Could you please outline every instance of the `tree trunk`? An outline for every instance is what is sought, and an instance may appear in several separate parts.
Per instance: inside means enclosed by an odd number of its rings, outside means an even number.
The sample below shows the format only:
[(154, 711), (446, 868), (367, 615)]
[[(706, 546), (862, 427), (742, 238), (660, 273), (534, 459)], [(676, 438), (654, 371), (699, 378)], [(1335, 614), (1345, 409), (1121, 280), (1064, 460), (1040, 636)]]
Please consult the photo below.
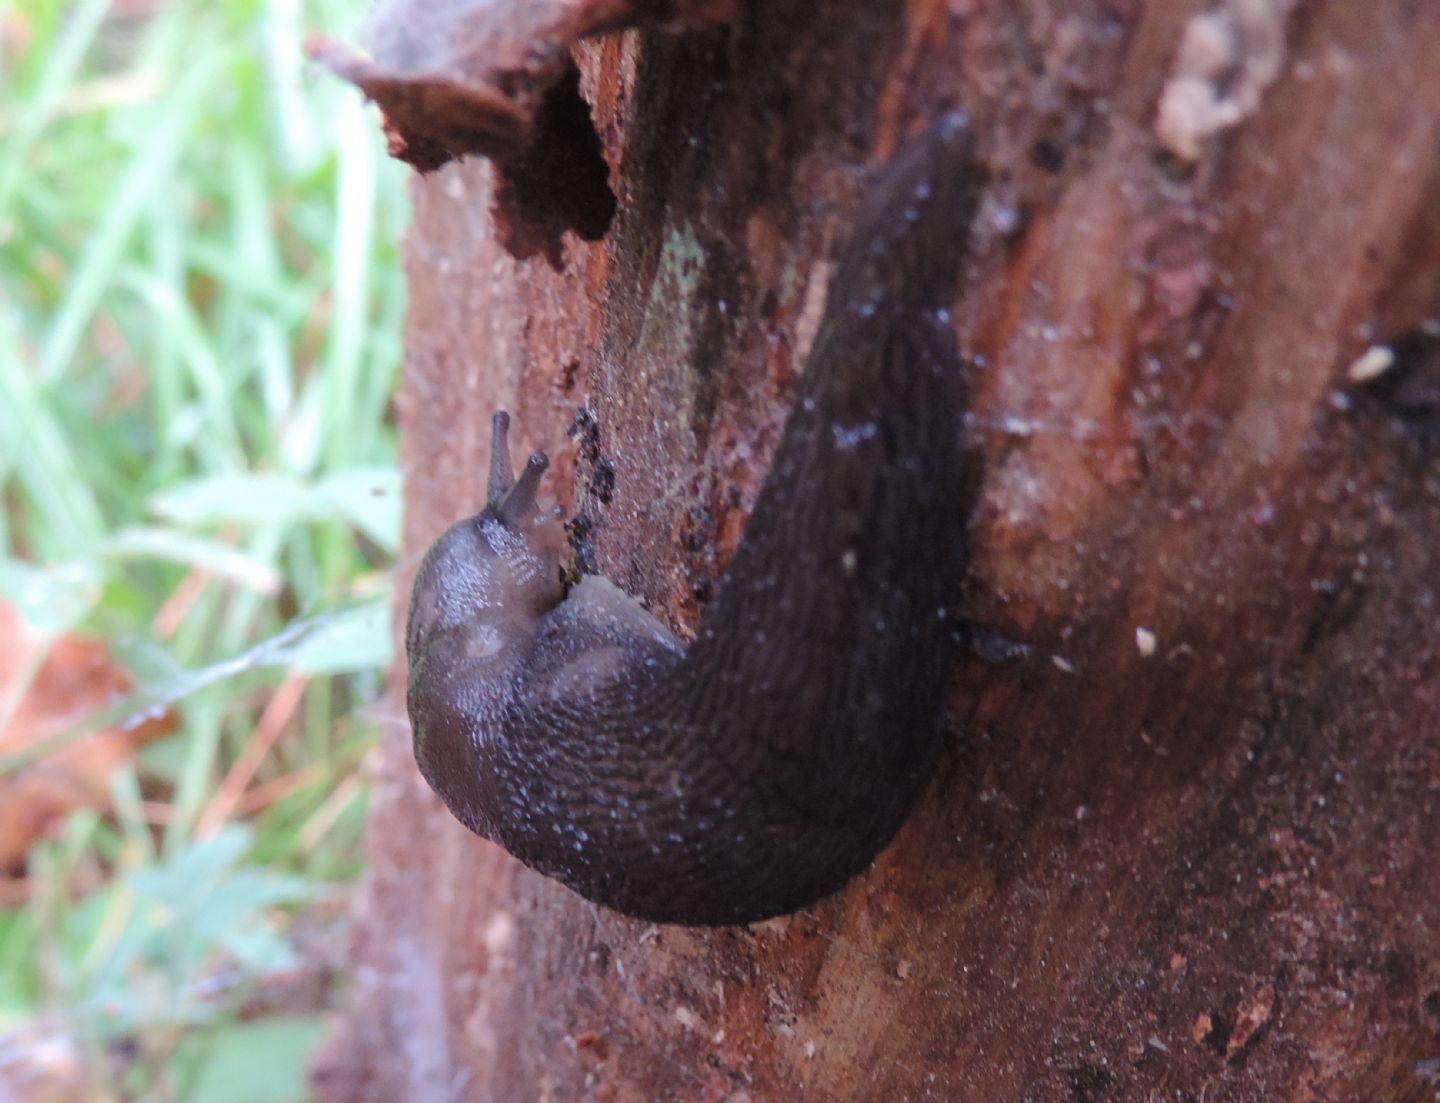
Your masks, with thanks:
[[(554, 491), (588, 518), (600, 569), (684, 634), (694, 630), (764, 479), (864, 177), (912, 131), (950, 106), (967, 110), (992, 176), (956, 316), (973, 379), (969, 426), (985, 479), (969, 581), (957, 604), (984, 643), (955, 670), (949, 751), (899, 839), (846, 891), (796, 915), (741, 929), (649, 927), (595, 907), (464, 831), (419, 780), (397, 688), (372, 809), (371, 871), (358, 908), (352, 1005), (315, 1067), (327, 1103), (406, 1100), (1434, 1100), (1440, 1087), (1440, 33), (1434, 0), (1083, 0), (749, 4), (730, 27), (674, 36), (626, 31), (583, 43), (575, 53), (618, 205), (603, 241), (565, 240), (563, 272), (505, 255), (492, 227), (493, 167), (471, 158), (419, 180), (408, 251), (411, 303), (401, 410), (409, 505), (402, 590), (430, 539), (482, 503), (491, 412), (512, 410), (519, 444), (550, 449)], [(583, 404), (600, 433), (579, 458), (564, 430)]]

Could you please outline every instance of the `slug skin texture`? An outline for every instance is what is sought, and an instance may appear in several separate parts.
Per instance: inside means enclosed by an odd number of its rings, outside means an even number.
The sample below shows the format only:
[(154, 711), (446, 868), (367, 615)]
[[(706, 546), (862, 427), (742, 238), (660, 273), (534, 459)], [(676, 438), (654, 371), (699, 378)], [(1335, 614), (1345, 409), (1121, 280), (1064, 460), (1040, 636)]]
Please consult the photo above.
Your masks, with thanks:
[(795, 910), (837, 890), (869, 864), (902, 824), (930, 772), (943, 738), (945, 684), (953, 653), (945, 607), (956, 595), (966, 561), (966, 522), (976, 493), (963, 459), (964, 375), (948, 314), (983, 181), (963, 115), (951, 113), (906, 144), (869, 185), (854, 233), (832, 279), (823, 318), (770, 472), (729, 570), (688, 649), (630, 597), (602, 577), (588, 576), (565, 593), (557, 580), (563, 533), (556, 517), (535, 505), (546, 457), (533, 455), (517, 480), (511, 474), (505, 414), (497, 414), (487, 507), (449, 529), (428, 552), (416, 576), (407, 626), (408, 698), (416, 761), (428, 782), (462, 824), (596, 903), (647, 920), (694, 925), (742, 924)]

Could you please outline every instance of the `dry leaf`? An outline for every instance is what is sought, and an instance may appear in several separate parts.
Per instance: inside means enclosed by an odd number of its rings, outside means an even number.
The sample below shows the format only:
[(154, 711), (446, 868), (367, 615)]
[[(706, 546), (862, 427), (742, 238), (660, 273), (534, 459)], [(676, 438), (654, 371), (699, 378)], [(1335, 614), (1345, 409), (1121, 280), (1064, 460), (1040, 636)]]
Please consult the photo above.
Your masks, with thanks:
[[(0, 755), (9, 755), (29, 748), (123, 698), (133, 686), (99, 641), (71, 635), (53, 640), (31, 629), (11, 607), (0, 604), (0, 702), (14, 703), (13, 710), (0, 717)], [(176, 715), (168, 711), (126, 730), (101, 729), (70, 742), (0, 780), (0, 873), (21, 874), (29, 847), (69, 813), (84, 807), (108, 808), (108, 778), (115, 768), (132, 757), (138, 746), (176, 730)]]

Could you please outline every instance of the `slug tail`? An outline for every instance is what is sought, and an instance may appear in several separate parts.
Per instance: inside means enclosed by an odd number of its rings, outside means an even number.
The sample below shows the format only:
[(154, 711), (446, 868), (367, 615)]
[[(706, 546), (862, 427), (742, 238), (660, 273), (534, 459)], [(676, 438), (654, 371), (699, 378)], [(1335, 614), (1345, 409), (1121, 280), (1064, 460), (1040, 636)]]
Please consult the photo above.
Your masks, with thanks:
[(977, 200), (986, 180), (976, 161), (973, 138), (965, 113), (955, 110), (933, 123), (878, 170), (879, 186), (871, 187), (858, 214), (853, 240), (859, 247), (849, 249), (832, 286), (832, 305), (863, 316), (888, 300), (928, 298), (931, 307), (947, 307), (968, 251), (968, 242)]

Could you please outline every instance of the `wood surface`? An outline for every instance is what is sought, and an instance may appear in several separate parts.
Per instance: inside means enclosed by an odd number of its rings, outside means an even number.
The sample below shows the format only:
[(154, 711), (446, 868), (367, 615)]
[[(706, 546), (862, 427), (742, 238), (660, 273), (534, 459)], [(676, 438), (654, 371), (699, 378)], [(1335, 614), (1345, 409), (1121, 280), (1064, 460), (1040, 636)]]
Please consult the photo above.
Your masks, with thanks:
[[(866, 170), (946, 107), (968, 111), (993, 178), (956, 315), (973, 368), (971, 426), (985, 481), (970, 578), (955, 603), (979, 641), (954, 674), (951, 745), (918, 811), (870, 872), (816, 908), (750, 928), (698, 931), (642, 925), (596, 908), (465, 832), (424, 786), (412, 762), (398, 670), (371, 813), (370, 872), (356, 910), (352, 999), (314, 1070), (325, 1103), (455, 1100), (1435, 1100), (1440, 1082), (1440, 5), (1428, 0), (1222, 0), (1214, 6), (1156, 0), (907, 1), (744, 4), (731, 26), (676, 35), (635, 29), (582, 42), (574, 52), (617, 204), (602, 241), (564, 237), (563, 270), (506, 255), (492, 226), (493, 166), (471, 157), (417, 180), (407, 256), (411, 301), (400, 412), (409, 507), (401, 592), (429, 540), (482, 502), (490, 413), (510, 409), (518, 446), (550, 449), (556, 495), (589, 520), (600, 568), (683, 634), (693, 629), (739, 539), (779, 433)], [(565, 432), (579, 405), (593, 412), (600, 435), (583, 454)], [(594, 491), (603, 465), (614, 467), (608, 505)]]

